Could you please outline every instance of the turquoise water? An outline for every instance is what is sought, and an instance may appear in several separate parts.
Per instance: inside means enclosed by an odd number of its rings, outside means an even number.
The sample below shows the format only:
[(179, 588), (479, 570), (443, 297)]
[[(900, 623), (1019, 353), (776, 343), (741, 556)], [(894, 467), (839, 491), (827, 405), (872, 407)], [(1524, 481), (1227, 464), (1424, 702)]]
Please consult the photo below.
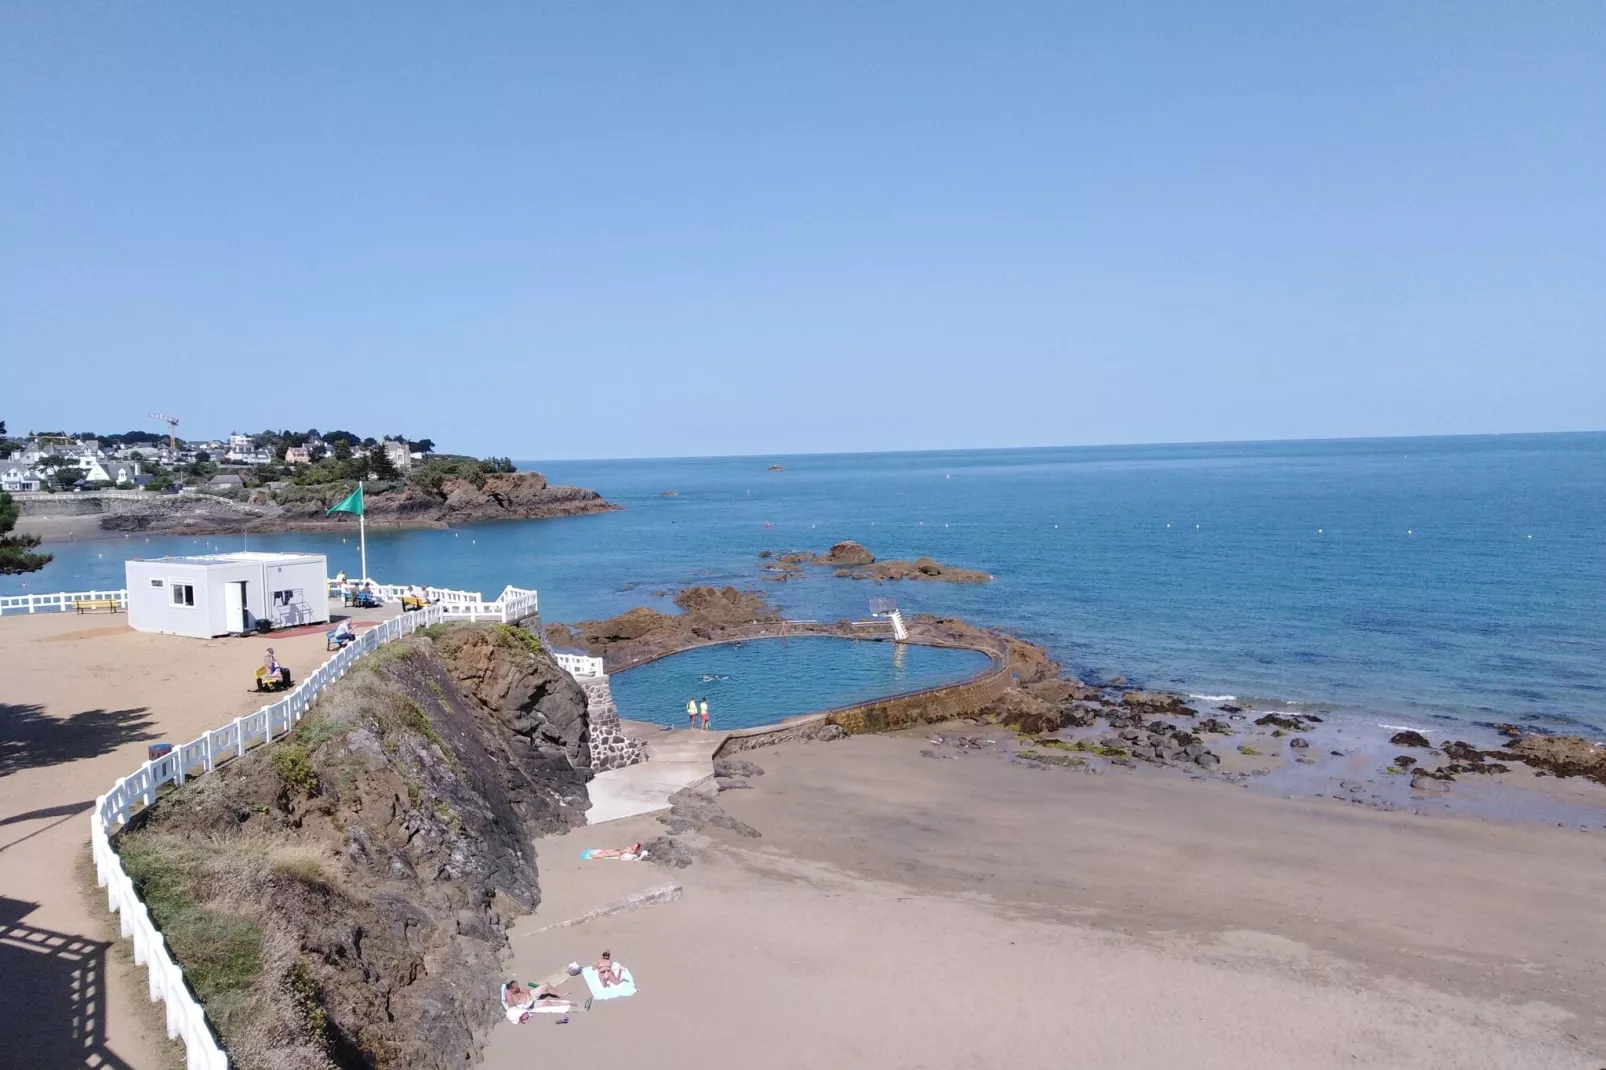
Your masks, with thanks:
[(718, 729), (742, 728), (774, 723), (787, 717), (964, 680), (987, 669), (990, 660), (980, 652), (816, 636), (761, 640), (699, 648), (651, 662), (612, 676), (612, 692), (623, 717), (680, 727), (686, 726), (685, 705), (690, 697), (709, 701), (711, 726)]
[[(863, 616), (871, 594), (891, 594), (905, 610), (947, 613), (1019, 630), (1079, 672), (1202, 693), (1270, 697), (1331, 705), (1381, 719), (1517, 719), (1606, 730), (1606, 434), (1593, 434), (529, 464), (555, 480), (593, 487), (627, 508), (601, 516), (373, 536), (370, 569), (378, 577), (498, 591), (507, 582), (539, 588), (546, 620), (596, 619), (642, 603), (671, 608), (653, 592), (697, 581), (761, 586), (793, 618)], [(816, 571), (799, 583), (761, 583), (759, 549), (823, 548), (844, 537), (862, 541), (881, 557), (929, 556), (995, 573), (996, 582), (980, 587), (908, 584), (873, 587)], [(123, 556), (239, 548), (244, 539), (136, 538), (55, 545), (58, 561), (32, 577), (0, 577), (0, 591), (121, 586)], [(250, 538), (250, 547), (329, 551), (332, 569), (357, 570), (356, 537), (292, 535)]]

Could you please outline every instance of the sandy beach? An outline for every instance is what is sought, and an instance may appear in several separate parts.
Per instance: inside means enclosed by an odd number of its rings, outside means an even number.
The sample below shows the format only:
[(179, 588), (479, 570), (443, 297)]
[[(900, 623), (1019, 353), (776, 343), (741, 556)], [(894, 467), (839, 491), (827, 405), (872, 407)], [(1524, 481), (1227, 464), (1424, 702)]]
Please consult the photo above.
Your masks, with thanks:
[[(540, 978), (572, 959), (588, 963), (605, 947), (634, 972), (640, 993), (577, 1013), (561, 1028), (542, 1018), (498, 1027), (485, 1054), (491, 1070), (527, 1066), (531, 1050), (564, 1064), (597, 1059), (662, 1067), (809, 1066), (987, 1067), (1549, 1067), (1597, 1070), (1606, 1054), (1606, 1025), (1596, 995), (1606, 987), (1606, 832), (1384, 811), (1334, 801), (1277, 799), (1219, 780), (1027, 768), (993, 752), (932, 761), (920, 736), (882, 736), (765, 749), (749, 753), (767, 772), (749, 790), (721, 792), (720, 804), (763, 834), (755, 840), (714, 829), (689, 869), (578, 860), (578, 850), (649, 839), (663, 830), (652, 816), (607, 823), (539, 843), (544, 905), (513, 940), (519, 975)], [(664, 880), (681, 885), (679, 901), (565, 928), (536, 930)]]

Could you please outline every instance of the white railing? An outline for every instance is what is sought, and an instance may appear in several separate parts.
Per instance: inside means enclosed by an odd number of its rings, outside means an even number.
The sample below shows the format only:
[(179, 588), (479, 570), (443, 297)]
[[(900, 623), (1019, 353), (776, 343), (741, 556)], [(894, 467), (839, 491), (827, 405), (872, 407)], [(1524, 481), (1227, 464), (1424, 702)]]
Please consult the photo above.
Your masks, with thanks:
[(48, 594), (0, 596), (0, 615), (7, 613), (27, 613), (57, 611), (72, 611), (78, 601), (115, 601), (119, 608), (127, 609), (127, 589), (114, 590), (74, 592), (57, 592)]
[(162, 784), (182, 785), (187, 779), (212, 771), (217, 764), (290, 731), (325, 687), (342, 677), (357, 660), (386, 643), (447, 618), (444, 607), (433, 606), (386, 621), (361, 634), (323, 664), (281, 700), (231, 722), (142, 765), (132, 774), (117, 781), (110, 793), (98, 798), (91, 816), (91, 847), (99, 884), (107, 889), (108, 908), (119, 915), (121, 932), (133, 942), (135, 963), (148, 967), (150, 999), (165, 1001), (167, 1036), (184, 1040), (188, 1070), (226, 1070), (230, 1063), (206, 1022), (204, 1007), (191, 996), (181, 969), (173, 959), (110, 842), (110, 835), (138, 810), (153, 803)]
[(554, 652), (553, 657), (559, 666), (575, 677), (586, 676), (604, 676), (604, 659), (583, 655)]
[[(508, 585), (495, 602), (486, 602), (479, 592), (429, 587), (423, 588), (432, 604), (445, 610), (446, 619), (457, 621), (491, 621), (512, 624), (538, 613), (538, 593)], [(415, 587), (405, 585), (369, 583), (366, 588), (382, 603), (398, 602), (404, 597), (411, 597)], [(344, 584), (330, 579), (328, 589), (330, 597), (342, 597), (351, 581)]]

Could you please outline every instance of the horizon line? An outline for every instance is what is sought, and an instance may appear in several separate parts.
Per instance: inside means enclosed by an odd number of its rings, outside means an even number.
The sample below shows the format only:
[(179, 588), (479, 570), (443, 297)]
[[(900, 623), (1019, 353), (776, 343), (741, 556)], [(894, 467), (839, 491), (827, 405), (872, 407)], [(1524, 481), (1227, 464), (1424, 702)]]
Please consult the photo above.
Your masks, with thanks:
[(1344, 443), (1501, 438), (1582, 437), (1606, 434), (1605, 427), (1588, 429), (1400, 435), (1346, 436), (1318, 436), (1306, 438), (1284, 438), (1201, 440), (1161, 440), (1144, 442), (1058, 443), (1017, 446), (952, 446), (909, 449), (886, 449), (683, 455), (656, 455), (569, 457), (522, 457), (502, 454), (517, 462), (545, 463), (572, 463), (643, 461), (696, 461), (745, 459), (766, 460), (789, 458), (902, 455), (912, 456), (953, 452), (996, 453), (1068, 449), (1126, 449), (1152, 447), (1172, 447)]

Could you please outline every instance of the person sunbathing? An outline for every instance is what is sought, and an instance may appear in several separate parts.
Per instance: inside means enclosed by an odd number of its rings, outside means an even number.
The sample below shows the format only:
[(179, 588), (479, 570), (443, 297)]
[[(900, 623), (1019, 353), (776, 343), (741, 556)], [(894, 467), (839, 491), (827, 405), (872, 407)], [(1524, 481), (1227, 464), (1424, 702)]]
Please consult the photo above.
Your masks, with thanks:
[(568, 1002), (568, 998), (559, 990), (550, 984), (543, 982), (538, 984), (532, 989), (527, 988), (514, 979), (507, 982), (505, 997), (508, 1006), (515, 1008), (529, 1007), (539, 1000), (550, 999)]
[(604, 950), (599, 959), (594, 965), (600, 982), (604, 988), (622, 983), (623, 978), (618, 966), (613, 962), (610, 950)]
[(638, 842), (631, 847), (622, 849), (597, 849), (590, 852), (590, 857), (594, 859), (600, 858), (604, 859), (611, 858), (628, 858), (639, 856), (642, 852), (642, 844)]

